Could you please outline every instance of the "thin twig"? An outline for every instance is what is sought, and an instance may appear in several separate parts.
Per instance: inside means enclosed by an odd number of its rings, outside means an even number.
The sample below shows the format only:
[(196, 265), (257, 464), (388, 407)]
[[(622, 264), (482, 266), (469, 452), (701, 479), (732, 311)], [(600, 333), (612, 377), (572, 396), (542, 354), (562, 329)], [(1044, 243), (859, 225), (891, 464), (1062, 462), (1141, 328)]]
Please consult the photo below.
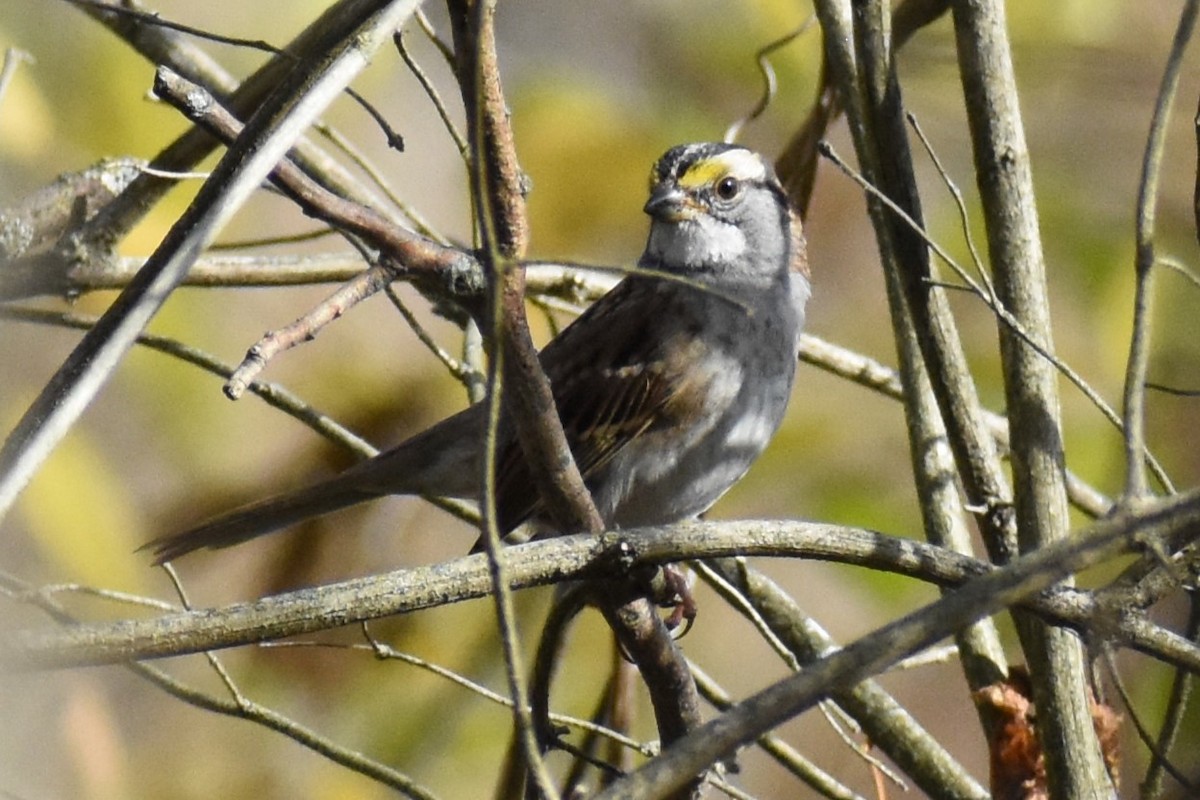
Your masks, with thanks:
[(451, 70), (457, 73), (458, 69), (458, 61), (453, 47), (442, 39), (437, 33), (423, 9), (419, 9), (414, 16), (422, 31), (439, 52)]
[(459, 153), (465, 162), (469, 161), (470, 156), (467, 142), (451, 118), (447, 108), (440, 94), (432, 84), (430, 79), (415, 60), (404, 42), (405, 31), (401, 30), (393, 34), (393, 42), (400, 56), (421, 87), (424, 92), (433, 105), (446, 131), (454, 142)]
[[(927, 730), (875, 681), (867, 680), (853, 686), (839, 687), (829, 694), (866, 734), (871, 743), (884, 753), (924, 791), (931, 794), (948, 791), (957, 796), (968, 797), (979, 795), (982, 791), (966, 771)], [(786, 644), (798, 660), (807, 665), (837, 650), (839, 645), (816, 621), (804, 613), (791, 597), (766, 576), (750, 567), (741, 556), (736, 559), (709, 560), (709, 564), (753, 605), (756, 612)]]
[(1000, 305), (990, 278), (984, 265), (972, 233), (968, 213), (962, 192), (944, 167), (932, 144), (919, 124), (915, 114), (908, 112), (906, 117), (935, 168), (944, 185), (952, 196), (958, 213), (962, 234), (973, 264), (982, 284), (986, 290), (986, 296), (995, 307)]
[(386, 295), (420, 341), (443, 365), (451, 376), (467, 387), (486, 380), (486, 375), (456, 359), (447, 351), (437, 343), (390, 284), (384, 287)]
[(225, 394), (232, 400), (239, 399), (251, 382), (255, 380), (269, 361), (282, 352), (314, 339), (322, 328), (343, 315), (352, 307), (385, 287), (392, 277), (391, 271), (381, 266), (373, 266), (348, 282), (302, 317), (282, 328), (268, 332), (248, 350), (242, 362), (229, 378), (224, 387)]
[(1169, 269), (1180, 275), (1195, 288), (1200, 289), (1200, 277), (1189, 267), (1178, 260), (1170, 257), (1162, 256), (1158, 256), (1156, 260), (1156, 264)]
[[(364, 621), (363, 626), (366, 643), (354, 643), (308, 640), (293, 640), (264, 642), (259, 645), (262, 649), (325, 648), (367, 653), (380, 660), (401, 662), (446, 680), (489, 702), (511, 709), (512, 703), (510, 698), (462, 675), (455, 671), (398, 649), (372, 636)], [(567, 726), (605, 738), (622, 747), (644, 755), (650, 755), (653, 748), (606, 726), (573, 716), (552, 712), (549, 719), (557, 725)]]
[[(1200, 785), (1194, 784), (1167, 756), (1141, 719), (1125, 686), (1111, 649), (1104, 646), (1103, 660), (1111, 681), (1117, 692), (1138, 737), (1151, 755), (1153, 764), (1156, 769), (1163, 770), (1179, 783), (1188, 796), (1197, 796), (1200, 792)], [(1143, 793), (1143, 797), (1149, 797)]]
[[(802, 361), (896, 400), (903, 401), (905, 397), (898, 373), (891, 368), (875, 360), (809, 334), (803, 334), (801, 340), (800, 357)], [(1108, 513), (1114, 504), (1111, 500), (1068, 469), (1067, 474), (1069, 496), (1074, 506), (1092, 518), (1098, 518)], [(982, 417), (997, 445), (1004, 451), (1008, 448), (1008, 424), (1006, 419), (997, 413), (985, 410)]]
[(754, 56), (763, 82), (763, 91), (755, 105), (748, 113), (734, 122), (725, 132), (723, 142), (735, 143), (745, 125), (759, 118), (767, 109), (777, 93), (777, 80), (775, 70), (769, 59), (771, 54), (794, 41), (806, 32), (816, 21), (816, 14), (810, 14), (796, 29), (773, 41), (758, 50)]
[[(180, 606), (153, 598), (136, 595), (126, 592), (72, 583), (41, 585), (30, 590), (30, 594), (35, 594), (40, 600), (51, 601), (56, 595), (69, 594), (92, 597), (126, 605), (152, 609), (165, 612), (172, 612), (180, 610)], [(18, 594), (12, 597), (19, 602), (29, 602), (28, 598)], [(6, 580), (15, 581), (15, 576), (5, 574)]]
[[(999, 301), (989, 283), (987, 290), (980, 287), (963, 267), (913, 219), (893, 201), (871, 184), (839, 156), (829, 143), (823, 142), (820, 149), (822, 154), (865, 191), (876, 198), (921, 238), (929, 247), (966, 285), (956, 286), (940, 283), (943, 288), (961, 289), (980, 299), (1003, 325), (1070, 381), (1116, 430), (1123, 432), (1125, 424), (1114, 408), (1073, 368), (1032, 336), (1025, 326)], [(1173, 483), (1156, 457), (1148, 449), (1143, 452), (1145, 460), (1155, 476), (1170, 493), (1175, 491)]]
[[(771, 628), (767, 622), (742, 591), (729, 582), (709, 563), (698, 561), (692, 565), (697, 572), (723, 599), (746, 617), (770, 647), (784, 662), (788, 669), (794, 672), (801, 669), (802, 665), (795, 655)], [(740, 556), (734, 559), (744, 576), (747, 568), (746, 560)], [(749, 582), (743, 577), (744, 584)]]
[(294, 59), (286, 50), (277, 47), (264, 40), (229, 36), (171, 21), (158, 14), (144, 11), (124, 5), (118, 5), (100, 0), (67, 0), (70, 4), (94, 9), (103, 12), (126, 16), (143, 24), (177, 32), (215, 43), (265, 52), (274, 55), (286, 55)]
[[(805, 784), (824, 797), (840, 800), (864, 800), (861, 796), (855, 793), (835, 778), (810, 761), (775, 734), (768, 733), (758, 738), (757, 745), (778, 763)], [(691, 667), (701, 696), (719, 710), (724, 711), (734, 706), (734, 700), (717, 682), (696, 664), (692, 662)]]
[[(878, 776), (885, 777), (901, 790), (907, 792), (910, 787), (897, 772), (889, 767), (880, 758), (869, 753), (872, 745), (869, 741), (864, 743), (856, 742), (853, 735), (863, 733), (854, 719), (835, 702), (830, 700), (820, 700), (817, 706), (826, 722), (848, 750)], [(881, 785), (879, 794), (883, 794)]]
[(4, 516), (39, 467), (107, 381), (138, 336), (184, 276), (193, 261), (214, 238), (329, 101), (364, 67), (381, 40), (412, 13), (416, 0), (343, 0), (313, 24), (324, 25), (325, 58), (299, 64), (251, 119), (242, 136), (226, 154), (143, 269), (46, 384), (0, 449), (0, 519)]
[(1145, 384), (1146, 389), (1157, 391), (1166, 394), (1182, 397), (1200, 397), (1200, 389), (1186, 389), (1148, 380)]
[[(177, 699), (202, 709), (248, 721), (279, 733), (337, 764), (417, 800), (437, 800), (436, 796), (404, 774), (333, 741), (281, 714), (239, 695), (233, 700), (220, 699), (184, 684), (158, 668), (147, 664), (128, 662), (121, 665), (139, 677), (148, 681)], [(78, 621), (61, 611), (50, 599), (28, 584), (6, 575), (0, 575), (0, 591), (12, 592), (44, 611), (61, 625), (76, 625)]]
[(284, 245), (305, 243), (336, 235), (337, 231), (331, 227), (322, 227), (313, 230), (287, 235), (269, 236), (239, 240), (224, 240), (214, 243), (209, 249), (209, 253), (224, 251), (250, 249)]
[(17, 48), (10, 47), (5, 49), (3, 64), (0, 68), (0, 104), (2, 104), (8, 89), (17, 69), (21, 63), (34, 63), (33, 55)]
[[(1162, 722), (1152, 750), (1153, 755), (1141, 784), (1142, 796), (1147, 800), (1156, 800), (1161, 795), (1163, 775), (1166, 769), (1165, 757), (1170, 753), (1182, 728), (1195, 683), (1195, 675), (1188, 670), (1176, 669)], [(1189, 640), (1194, 642), (1200, 639), (1200, 593), (1193, 590), (1188, 593), (1189, 615), (1183, 634)]]
[(1200, 6), (1198, 0), (1185, 1), (1160, 85), (1143, 158), (1136, 217), (1135, 291), (1133, 309), (1133, 322), (1124, 388), (1124, 424), (1126, 459), (1126, 479), (1122, 502), (1128, 504), (1140, 502), (1149, 491), (1142, 455), (1145, 451), (1145, 387), (1150, 355), (1150, 322), (1155, 255), (1155, 223), (1158, 198), (1158, 186), (1169, 118), (1177, 88), (1186, 48), (1191, 39)]
[[(329, 416), (319, 411), (280, 385), (255, 381), (247, 385), (247, 389), (273, 407), (294, 418), (328, 440), (364, 458), (377, 454), (377, 449)], [(234, 372), (233, 367), (198, 349), (173, 339), (155, 334), (141, 333), (135, 343), (174, 357), (217, 376), (227, 378)], [(59, 326), (81, 330), (91, 330), (99, 318), (83, 315), (3, 305), (0, 309), (0, 317), (38, 324)]]
[(354, 163), (371, 181), (396, 208), (400, 210), (411, 223), (416, 232), (444, 246), (449, 246), (449, 240), (434, 230), (432, 226), (416, 208), (402, 199), (386, 179), (382, 172), (345, 136), (336, 129), (322, 123), (316, 126), (317, 130)]
[[(101, 12), (127, 16), (145, 25), (157, 27), (220, 44), (255, 50), (290, 59), (299, 62), (298, 58), (286, 49), (278, 47), (262, 39), (249, 39), (224, 35), (169, 20), (156, 13), (150, 13), (97, 0), (66, 0), (78, 6), (89, 7)], [(384, 133), (389, 146), (397, 150), (403, 151), (403, 138), (391, 128), (386, 119), (365, 97), (351, 87), (346, 87), (342, 90), (367, 112)]]

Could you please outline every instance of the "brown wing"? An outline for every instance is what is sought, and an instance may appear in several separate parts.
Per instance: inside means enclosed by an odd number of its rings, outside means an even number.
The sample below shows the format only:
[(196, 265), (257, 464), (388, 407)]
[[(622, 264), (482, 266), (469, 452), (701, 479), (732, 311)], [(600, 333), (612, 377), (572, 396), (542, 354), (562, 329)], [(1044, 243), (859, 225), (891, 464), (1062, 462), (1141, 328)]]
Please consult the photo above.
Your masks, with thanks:
[[(654, 281), (632, 278), (623, 282), (594, 305), (550, 343), (541, 354), (569, 444), (585, 482), (589, 482), (620, 450), (653, 426), (664, 423), (663, 417), (680, 385), (669, 362), (662, 358), (662, 342), (649, 335), (648, 326), (655, 315), (670, 312), (660, 306), (661, 298)], [(501, 526), (507, 531), (536, 515), (541, 503), (518, 443), (510, 433), (498, 461), (497, 494)]]

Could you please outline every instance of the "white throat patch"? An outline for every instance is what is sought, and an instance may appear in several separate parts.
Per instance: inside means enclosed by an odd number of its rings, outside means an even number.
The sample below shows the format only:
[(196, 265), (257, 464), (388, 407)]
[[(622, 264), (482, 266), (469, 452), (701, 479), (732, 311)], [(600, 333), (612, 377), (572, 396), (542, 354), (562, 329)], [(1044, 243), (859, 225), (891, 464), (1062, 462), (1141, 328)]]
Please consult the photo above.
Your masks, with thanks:
[(673, 223), (653, 222), (646, 252), (668, 268), (686, 265), (706, 265), (716, 263), (730, 263), (741, 258), (747, 249), (746, 236), (737, 226), (719, 221), (709, 215), (701, 215), (689, 220)]

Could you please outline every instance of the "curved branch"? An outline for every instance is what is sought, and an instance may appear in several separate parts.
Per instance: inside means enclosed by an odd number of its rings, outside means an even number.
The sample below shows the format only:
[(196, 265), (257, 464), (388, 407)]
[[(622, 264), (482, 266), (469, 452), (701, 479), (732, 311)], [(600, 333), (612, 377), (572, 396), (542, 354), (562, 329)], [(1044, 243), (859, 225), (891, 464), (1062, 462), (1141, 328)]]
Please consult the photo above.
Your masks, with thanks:
[[(180, 655), (265, 641), (487, 596), (492, 589), (484, 554), (474, 554), (447, 562), (341, 582), (214, 609), (202, 609), (147, 619), (81, 625), (64, 631), (19, 631), (0, 645), (0, 666), (17, 669), (56, 669)], [(564, 581), (611, 578), (641, 567), (691, 559), (735, 556), (805, 557), (885, 570), (947, 586), (971, 587), (1012, 571), (935, 546), (860, 529), (814, 523), (779, 521), (687, 522), (665, 527), (555, 538), (507, 548), (512, 586), (518, 589)], [(1083, 559), (1091, 563), (1138, 549), (1147, 536), (1196, 538), (1200, 531), (1200, 490), (1153, 503), (1138, 513), (1105, 520), (1081, 531), (1042, 554), (1021, 559), (1021, 570), (1050, 569), (1057, 575)], [(1182, 638), (1154, 628), (1135, 613), (1115, 617), (1083, 591), (1060, 589), (1027, 601), (1027, 608), (1057, 623), (1117, 639), (1118, 643), (1200, 672), (1200, 650)]]

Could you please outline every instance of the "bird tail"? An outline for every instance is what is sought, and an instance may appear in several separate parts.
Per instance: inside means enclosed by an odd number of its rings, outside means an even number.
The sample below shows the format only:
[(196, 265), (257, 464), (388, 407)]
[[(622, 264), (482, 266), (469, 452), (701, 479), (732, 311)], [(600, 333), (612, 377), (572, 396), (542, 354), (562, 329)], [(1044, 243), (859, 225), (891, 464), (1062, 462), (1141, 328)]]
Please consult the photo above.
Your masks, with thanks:
[(381, 496), (383, 492), (367, 490), (340, 476), (330, 481), (272, 497), (243, 506), (191, 529), (152, 540), (138, 549), (152, 551), (156, 566), (202, 548), (217, 549), (232, 546), (279, 530), (297, 522), (324, 514)]
[(232, 546), (275, 531), (306, 519), (389, 494), (422, 495), (473, 498), (478, 494), (483, 406), (476, 405), (448, 418), (390, 450), (359, 463), (329, 480), (247, 505), (186, 531), (152, 540), (140, 549), (153, 551), (157, 565), (202, 548), (215, 549)]

